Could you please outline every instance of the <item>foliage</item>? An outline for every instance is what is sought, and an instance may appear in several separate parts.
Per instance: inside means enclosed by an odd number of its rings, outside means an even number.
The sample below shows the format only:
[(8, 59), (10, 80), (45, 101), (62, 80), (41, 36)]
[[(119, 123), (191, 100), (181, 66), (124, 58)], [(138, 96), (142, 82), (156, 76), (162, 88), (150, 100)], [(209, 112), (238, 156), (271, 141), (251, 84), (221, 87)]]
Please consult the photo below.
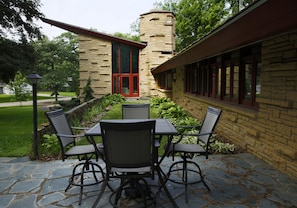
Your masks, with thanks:
[(53, 95), (55, 95), (57, 102), (57, 96), (59, 95), (59, 91), (67, 91), (67, 90), (79, 93), (79, 74), (78, 70), (79, 66), (78, 55), (78, 43), (77, 36), (69, 32), (62, 34), (51, 41), (46, 37), (42, 39), (37, 41), (33, 44), (35, 49), (36, 61), (36, 69), (39, 73), (43, 75), (43, 79), (41, 81), (41, 87), (46, 90), (51, 90)]
[(15, 95), (16, 102), (17, 101), (23, 101), (27, 100), (29, 96), (29, 92), (24, 90), (24, 87), (28, 85), (27, 83), (27, 79), (21, 72), (17, 72), (15, 76), (14, 81), (11, 81), (9, 84), (9, 86), (10, 90), (14, 91)]
[(200, 39), (209, 33), (221, 23), (227, 15), (227, 11), (224, 9), (225, 5), (224, 0), (181, 0), (177, 6), (176, 21), (176, 33), (178, 38), (176, 43), (177, 47), (177, 51), (179, 51), (193, 43), (195, 41)]
[(233, 15), (237, 13), (244, 8), (248, 6), (256, 0), (227, 0), (227, 3), (229, 6), (230, 13)]
[(46, 88), (46, 89), (51, 90), (52, 93), (51, 96), (55, 96), (55, 101), (58, 102), (58, 100), (59, 90), (62, 89), (66, 81), (66, 79), (63, 75), (62, 72), (58, 71), (53, 71), (53, 73), (49, 73), (44, 75), (42, 79), (41, 86), (41, 87)]
[(0, 69), (1, 67), (0, 74), (0, 80), (1, 80), (6, 83), (13, 79), (17, 71), (19, 71), (27, 75), (31, 73), (34, 65), (34, 49), (31, 45), (26, 42), (20, 42), (22, 43), (15, 42), (11, 40), (0, 37)]
[(233, 153), (235, 150), (235, 145), (233, 144), (231, 144), (227, 142), (225, 143), (218, 140), (214, 140), (210, 145), (211, 149), (216, 153), (224, 153), (222, 154)]
[[(151, 107), (157, 109), (161, 117), (169, 119), (176, 127), (179, 133), (195, 134), (199, 132), (197, 130), (200, 125), (201, 126), (202, 122), (188, 115), (185, 110), (176, 104), (168, 98), (161, 98), (155, 97), (151, 99)], [(220, 141), (218, 135), (212, 135), (210, 143), (210, 147), (212, 152), (219, 153), (231, 153), (235, 151), (235, 146), (236, 145)], [(186, 144), (192, 144), (197, 143), (197, 136), (183, 136), (181, 143)], [(176, 135), (172, 141), (176, 141), (180, 138)], [(204, 143), (200, 143), (202, 147), (205, 147)], [(189, 128), (184, 128), (186, 126)]]
[(70, 100), (64, 101), (60, 101), (58, 102), (61, 107), (62, 105), (63, 110), (66, 111), (71, 109), (79, 105), (80, 105), (80, 102), (79, 98), (73, 98)]
[(83, 121), (86, 123), (87, 122), (91, 123), (93, 122), (97, 122), (100, 118), (97, 117), (104, 114), (103, 113), (110, 110), (109, 106), (110, 107), (113, 106), (116, 104), (122, 103), (125, 99), (122, 95), (118, 94), (113, 94), (111, 95), (107, 95), (103, 97), (101, 102), (97, 105), (95, 105), (90, 109), (84, 113), (83, 117)]
[[(127, 33), (123, 33), (117, 32), (112, 35), (118, 37), (122, 38), (127, 39), (134, 41), (140, 42), (140, 36), (138, 35), (134, 35)], [(136, 24), (138, 23), (133, 23)]]
[(165, 0), (161, 1), (158, 1), (154, 3), (154, 7), (157, 9), (165, 10), (166, 11), (170, 11), (174, 13), (175, 15), (177, 12), (177, 8), (178, 2), (181, 0)]
[(42, 160), (46, 160), (59, 157), (60, 153), (60, 147), (58, 139), (56, 135), (55, 134), (49, 135), (50, 134), (47, 134), (43, 135), (43, 140), (40, 146), (39, 147), (39, 156)]
[(86, 85), (83, 90), (84, 100), (84, 102), (86, 102), (94, 98), (93, 94), (94, 92), (92, 88), (91, 87), (91, 78), (89, 77), (87, 81)]
[(32, 40), (34, 38), (40, 37), (41, 35), (39, 27), (33, 22), (43, 16), (39, 11), (40, 4), (40, 0), (13, 0), (15, 1), (2, 0), (0, 3), (0, 69), (0, 78), (3, 82), (7, 83), (14, 78), (16, 72), (20, 71), (25, 74), (29, 74), (32, 69), (34, 65), (34, 56), (33, 47), (28, 43), (28, 39)]
[(176, 16), (176, 50), (180, 51), (196, 41), (200, 39), (211, 32), (229, 17), (235, 14), (245, 7), (251, 4), (254, 0), (191, 0), (165, 0), (161, 1), (154, 2), (154, 7), (168, 11), (172, 11)]
[(20, 37), (20, 39), (26, 39), (27, 37), (32, 38), (40, 37), (40, 31), (38, 26), (34, 22), (34, 20), (37, 20), (44, 16), (40, 13), (39, 9), (40, 5), (40, 0), (17, 0), (9, 1), (5, 0), (0, 2), (0, 37), (5, 36), (8, 32), (10, 35), (14, 35), (17, 33)]

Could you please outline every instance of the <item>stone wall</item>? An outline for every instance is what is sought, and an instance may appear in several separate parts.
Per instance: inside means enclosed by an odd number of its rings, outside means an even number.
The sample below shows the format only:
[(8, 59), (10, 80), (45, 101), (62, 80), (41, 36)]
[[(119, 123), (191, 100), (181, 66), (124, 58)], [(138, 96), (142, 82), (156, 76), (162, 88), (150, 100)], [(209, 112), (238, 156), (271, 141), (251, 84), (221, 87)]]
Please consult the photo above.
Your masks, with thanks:
[(156, 88), (156, 84), (154, 78), (151, 73), (151, 69), (159, 65), (173, 57), (175, 49), (175, 17), (172, 12), (158, 11), (151, 11), (151, 12), (140, 15), (140, 38), (141, 42), (146, 42), (147, 46), (140, 51), (139, 59), (140, 87), (141, 96), (150, 96), (157, 95)]
[(100, 97), (104, 95), (112, 93), (111, 75), (112, 71), (112, 46), (111, 42), (101, 39), (97, 39), (83, 35), (79, 35), (78, 39), (79, 43), (79, 62), (80, 84), (80, 100), (84, 100), (83, 90), (89, 78), (91, 78), (91, 86), (94, 91), (94, 97)]
[[(72, 125), (73, 127), (73, 123), (76, 119), (77, 120), (81, 122), (83, 119), (83, 117), (84, 113), (90, 109), (95, 105), (97, 105), (101, 103), (103, 97), (99, 97), (101, 98), (95, 98), (76, 107), (66, 112), (65, 113), (66, 116), (71, 127)], [(37, 131), (37, 135), (38, 141), (42, 141), (43, 139), (43, 135), (48, 134), (50, 135), (55, 133), (53, 128), (52, 127), (49, 123), (45, 123), (40, 126)]]
[(221, 102), (184, 94), (184, 71), (183, 67), (177, 69), (177, 80), (173, 85), (173, 100), (184, 108), (195, 117), (202, 120), (209, 105), (223, 109), (221, 118), (216, 128), (217, 132), (271, 165), (288, 174), (297, 177), (297, 35), (296, 31), (289, 34), (286, 34), (263, 41), (262, 46), (261, 92), (261, 97), (256, 99), (259, 104), (259, 111), (251, 110)]

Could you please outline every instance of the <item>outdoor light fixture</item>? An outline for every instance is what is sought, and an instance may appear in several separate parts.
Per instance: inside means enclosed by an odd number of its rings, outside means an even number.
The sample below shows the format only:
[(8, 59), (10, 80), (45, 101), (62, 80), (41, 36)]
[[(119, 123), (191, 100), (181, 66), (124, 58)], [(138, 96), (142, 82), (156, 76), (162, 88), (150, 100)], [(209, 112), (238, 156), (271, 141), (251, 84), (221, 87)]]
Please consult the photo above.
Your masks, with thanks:
[(29, 75), (28, 74), (27, 78), (30, 82), (32, 84), (33, 102), (33, 138), (33, 144), (34, 158), (35, 160), (38, 159), (38, 150), (37, 133), (37, 83), (42, 77), (36, 73), (33, 73)]

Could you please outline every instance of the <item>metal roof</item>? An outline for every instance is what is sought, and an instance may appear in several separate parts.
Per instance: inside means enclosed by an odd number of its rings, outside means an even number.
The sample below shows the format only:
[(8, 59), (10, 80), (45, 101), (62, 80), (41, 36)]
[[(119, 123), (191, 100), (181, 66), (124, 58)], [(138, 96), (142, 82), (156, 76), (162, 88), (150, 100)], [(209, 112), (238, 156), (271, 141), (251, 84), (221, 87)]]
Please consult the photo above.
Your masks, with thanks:
[(165, 71), (181, 66), (224, 53), (238, 48), (247, 45), (259, 42), (266, 38), (288, 31), (297, 29), (297, 0), (285, 0), (281, 1), (277, 0), (258, 0), (248, 7), (236, 15), (229, 19), (219, 27), (202, 39), (198, 40), (188, 47), (167, 61), (152, 70), (153, 74), (159, 73)]
[(139, 48), (141, 49), (146, 47), (147, 46), (146, 43), (143, 43), (121, 38), (103, 33), (91, 30), (65, 23), (49, 19), (45, 18), (41, 18), (42, 21), (49, 24), (66, 30), (77, 34), (81, 34), (89, 36), (96, 38), (104, 39), (110, 41), (121, 43)]

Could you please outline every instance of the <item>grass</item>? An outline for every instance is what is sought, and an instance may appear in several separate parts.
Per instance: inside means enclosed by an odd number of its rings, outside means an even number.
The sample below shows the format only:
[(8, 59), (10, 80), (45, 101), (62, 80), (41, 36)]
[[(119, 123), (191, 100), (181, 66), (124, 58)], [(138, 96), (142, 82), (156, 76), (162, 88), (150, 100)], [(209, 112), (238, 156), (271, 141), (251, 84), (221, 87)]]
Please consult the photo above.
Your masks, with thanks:
[[(76, 96), (75, 92), (59, 92), (60, 97), (61, 96), (72, 97), (76, 97)], [(38, 94), (42, 94), (51, 95), (52, 93), (53, 92), (48, 92), (40, 91), (42, 92), (38, 92)]]
[[(0, 103), (13, 102), (17, 102), (14, 95), (12, 95), (0, 94)], [(49, 97), (47, 96), (37, 96), (38, 101), (39, 100), (44, 99), (49, 99)], [(28, 100), (32, 100), (32, 96), (29, 96)]]
[[(22, 107), (4, 107), (0, 108), (0, 113), (1, 117), (0, 124), (0, 157), (12, 157), (12, 156), (16, 157), (25, 156), (29, 155), (32, 150), (32, 141), (33, 121), (33, 117), (32, 106), (24, 106)], [(38, 110), (38, 125), (47, 121), (45, 116), (44, 111)]]
[[(14, 95), (0, 94), (0, 103), (11, 102), (16, 102), (15, 96)], [(43, 99), (55, 98), (53, 97), (55, 96), (51, 96), (50, 97), (51, 93), (52, 92), (38, 92), (38, 94), (42, 94), (49, 95), (49, 96), (38, 96), (37, 97), (38, 100)], [(75, 97), (76, 96), (74, 92), (59, 92), (60, 96), (73, 97)], [(32, 95), (31, 97), (30, 95), (28, 100), (32, 100)]]
[[(33, 120), (33, 110), (32, 106), (18, 106), (16, 107), (1, 107), (0, 110), (0, 157), (18, 157), (30, 155), (32, 151), (32, 142)], [(0, 94), (0, 103), (9, 102), (15, 102), (15, 96), (13, 95)], [(48, 122), (43, 110), (38, 110), (38, 127), (42, 123)], [(75, 93), (71, 92), (61, 92), (60, 95), (65, 96), (75, 96)], [(38, 96), (37, 99), (49, 99), (49, 96)], [(46, 94), (50, 95), (50, 92), (38, 92), (41, 94)], [(32, 97), (28, 98), (32, 100)]]
[[(19, 106), (17, 107), (4, 107), (0, 108), (0, 114), (1, 118), (0, 123), (0, 157), (16, 157), (27, 156), (32, 154), (32, 143), (33, 119), (32, 106)], [(108, 112), (106, 112), (102, 119), (122, 119), (122, 114), (121, 103), (119, 103), (114, 105)], [(48, 122), (43, 110), (38, 110), (38, 126), (43, 123)], [(155, 109), (151, 109), (151, 118), (157, 118), (160, 116), (156, 113)], [(6, 98), (8, 96), (0, 95), (0, 102)], [(88, 142), (82, 140), (77, 143), (83, 144)], [(134, 102), (128, 102), (131, 103), (139, 103), (139, 101)], [(99, 142), (101, 138), (97, 138), (98, 142)], [(68, 97), (71, 94), (67, 94)]]

